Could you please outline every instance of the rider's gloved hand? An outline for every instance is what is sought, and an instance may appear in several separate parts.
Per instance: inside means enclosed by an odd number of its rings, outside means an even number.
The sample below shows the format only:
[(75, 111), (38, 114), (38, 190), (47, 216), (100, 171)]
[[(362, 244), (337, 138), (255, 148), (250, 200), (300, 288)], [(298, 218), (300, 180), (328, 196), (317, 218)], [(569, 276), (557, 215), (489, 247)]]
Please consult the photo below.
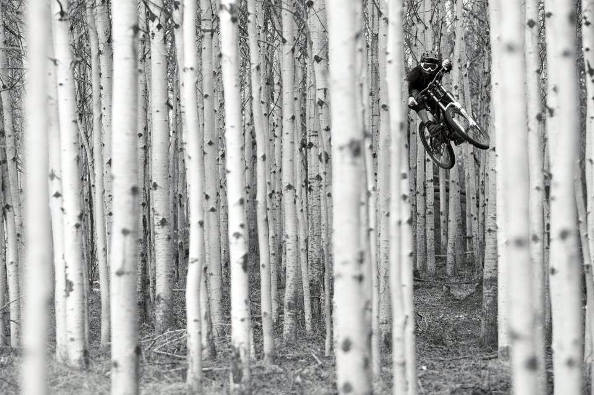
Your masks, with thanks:
[(444, 59), (442, 63), (442, 68), (449, 72), (452, 68), (452, 63), (450, 59)]
[(412, 96), (411, 95), (408, 99), (408, 106), (409, 108), (413, 108), (419, 105), (416, 99)]

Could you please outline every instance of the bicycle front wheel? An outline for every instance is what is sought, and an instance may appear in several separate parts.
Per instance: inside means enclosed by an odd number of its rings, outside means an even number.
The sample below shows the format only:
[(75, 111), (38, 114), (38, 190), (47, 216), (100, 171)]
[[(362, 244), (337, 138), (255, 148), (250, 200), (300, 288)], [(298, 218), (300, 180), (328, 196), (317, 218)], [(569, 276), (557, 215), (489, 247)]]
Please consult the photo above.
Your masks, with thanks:
[(459, 108), (451, 106), (444, 112), (448, 123), (454, 128), (457, 134), (458, 134), (473, 145), (480, 149), (489, 149), (490, 140), (489, 135), (484, 131), (475, 123), (471, 122), (467, 115), (464, 114)]

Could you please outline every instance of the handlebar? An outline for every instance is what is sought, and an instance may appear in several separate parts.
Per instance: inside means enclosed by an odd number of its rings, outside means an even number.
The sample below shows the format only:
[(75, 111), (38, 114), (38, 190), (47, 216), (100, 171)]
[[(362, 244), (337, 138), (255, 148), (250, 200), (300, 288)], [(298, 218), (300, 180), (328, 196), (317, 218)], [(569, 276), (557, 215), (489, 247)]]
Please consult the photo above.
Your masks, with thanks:
[(439, 77), (441, 77), (446, 71), (446, 69), (442, 66), (435, 76), (427, 86), (426, 88), (425, 88), (417, 94), (418, 97), (422, 97)]

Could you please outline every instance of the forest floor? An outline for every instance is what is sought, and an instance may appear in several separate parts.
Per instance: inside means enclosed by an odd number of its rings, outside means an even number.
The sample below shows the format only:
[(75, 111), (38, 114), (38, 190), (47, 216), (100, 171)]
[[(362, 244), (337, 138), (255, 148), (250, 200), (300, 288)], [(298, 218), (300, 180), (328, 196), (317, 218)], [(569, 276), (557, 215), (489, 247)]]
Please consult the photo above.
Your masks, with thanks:
[[(482, 349), (479, 342), (481, 301), (481, 287), (476, 284), (447, 285), (444, 281), (416, 281), (415, 289), (418, 389), (420, 394), (502, 394), (510, 392), (509, 366), (497, 360), (494, 351)], [(252, 380), (254, 394), (336, 394), (334, 361), (333, 357), (324, 357), (324, 345), (322, 336), (308, 338), (303, 333), (297, 344), (279, 346), (274, 365), (265, 365), (259, 361), (253, 363)], [(183, 394), (185, 375), (185, 339), (183, 330), (172, 331), (158, 337), (152, 334), (149, 328), (141, 328), (142, 357), (141, 364), (141, 392), (148, 394)], [(74, 371), (54, 362), (49, 363), (51, 393), (62, 394), (109, 394), (110, 362), (106, 351), (92, 343), (90, 350), (90, 366), (87, 372)], [(204, 362), (204, 393), (227, 393), (229, 350), (221, 344), (217, 359)], [(18, 393), (18, 355), (5, 348), (0, 350), (0, 394)], [(375, 393), (391, 394), (391, 365), (389, 353), (383, 352), (382, 383), (376, 383)], [(99, 309), (92, 308), (90, 313), (92, 339), (98, 339)], [(96, 293), (91, 301), (92, 306), (98, 306), (98, 298)], [(180, 293), (177, 308), (181, 316), (182, 301)], [(185, 323), (180, 319), (177, 326), (182, 329)], [(256, 329), (256, 341), (259, 345), (258, 333)]]

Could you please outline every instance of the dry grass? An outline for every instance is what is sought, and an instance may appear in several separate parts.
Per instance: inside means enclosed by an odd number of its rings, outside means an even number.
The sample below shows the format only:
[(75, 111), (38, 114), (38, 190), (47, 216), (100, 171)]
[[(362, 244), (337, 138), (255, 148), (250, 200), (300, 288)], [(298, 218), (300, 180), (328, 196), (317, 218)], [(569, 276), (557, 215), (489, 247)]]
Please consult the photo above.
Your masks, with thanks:
[[(417, 346), (418, 386), (420, 394), (501, 394), (510, 392), (508, 367), (492, 357), (493, 353), (480, 347), (478, 336), (480, 327), (480, 290), (460, 301), (444, 290), (443, 283), (421, 282), (415, 286), (415, 301), (417, 312)], [(333, 357), (324, 357), (322, 337), (308, 338), (302, 333), (301, 341), (295, 344), (278, 344), (278, 357), (273, 365), (265, 365), (259, 361), (253, 362), (252, 377), (254, 394), (336, 394), (334, 385), (335, 375)], [(148, 394), (185, 394), (185, 336), (183, 330), (175, 330), (156, 337), (147, 326), (141, 330), (142, 357), (141, 362), (141, 392)], [(80, 395), (87, 394), (108, 394), (110, 387), (110, 366), (108, 353), (101, 350), (96, 342), (91, 342), (91, 365), (87, 371), (73, 370), (52, 361), (49, 365), (51, 393)], [(225, 342), (218, 345), (217, 360), (205, 361), (204, 378), (205, 393), (226, 393), (228, 380), (227, 360), (228, 348)], [(18, 393), (18, 355), (5, 348), (0, 350), (0, 394)], [(375, 393), (390, 393), (391, 382), (390, 357), (385, 355), (382, 381), (375, 384)], [(98, 301), (96, 295), (91, 299), (91, 340), (99, 339)], [(181, 299), (176, 305), (179, 328), (184, 326)], [(259, 333), (256, 329), (256, 342), (260, 344)]]

